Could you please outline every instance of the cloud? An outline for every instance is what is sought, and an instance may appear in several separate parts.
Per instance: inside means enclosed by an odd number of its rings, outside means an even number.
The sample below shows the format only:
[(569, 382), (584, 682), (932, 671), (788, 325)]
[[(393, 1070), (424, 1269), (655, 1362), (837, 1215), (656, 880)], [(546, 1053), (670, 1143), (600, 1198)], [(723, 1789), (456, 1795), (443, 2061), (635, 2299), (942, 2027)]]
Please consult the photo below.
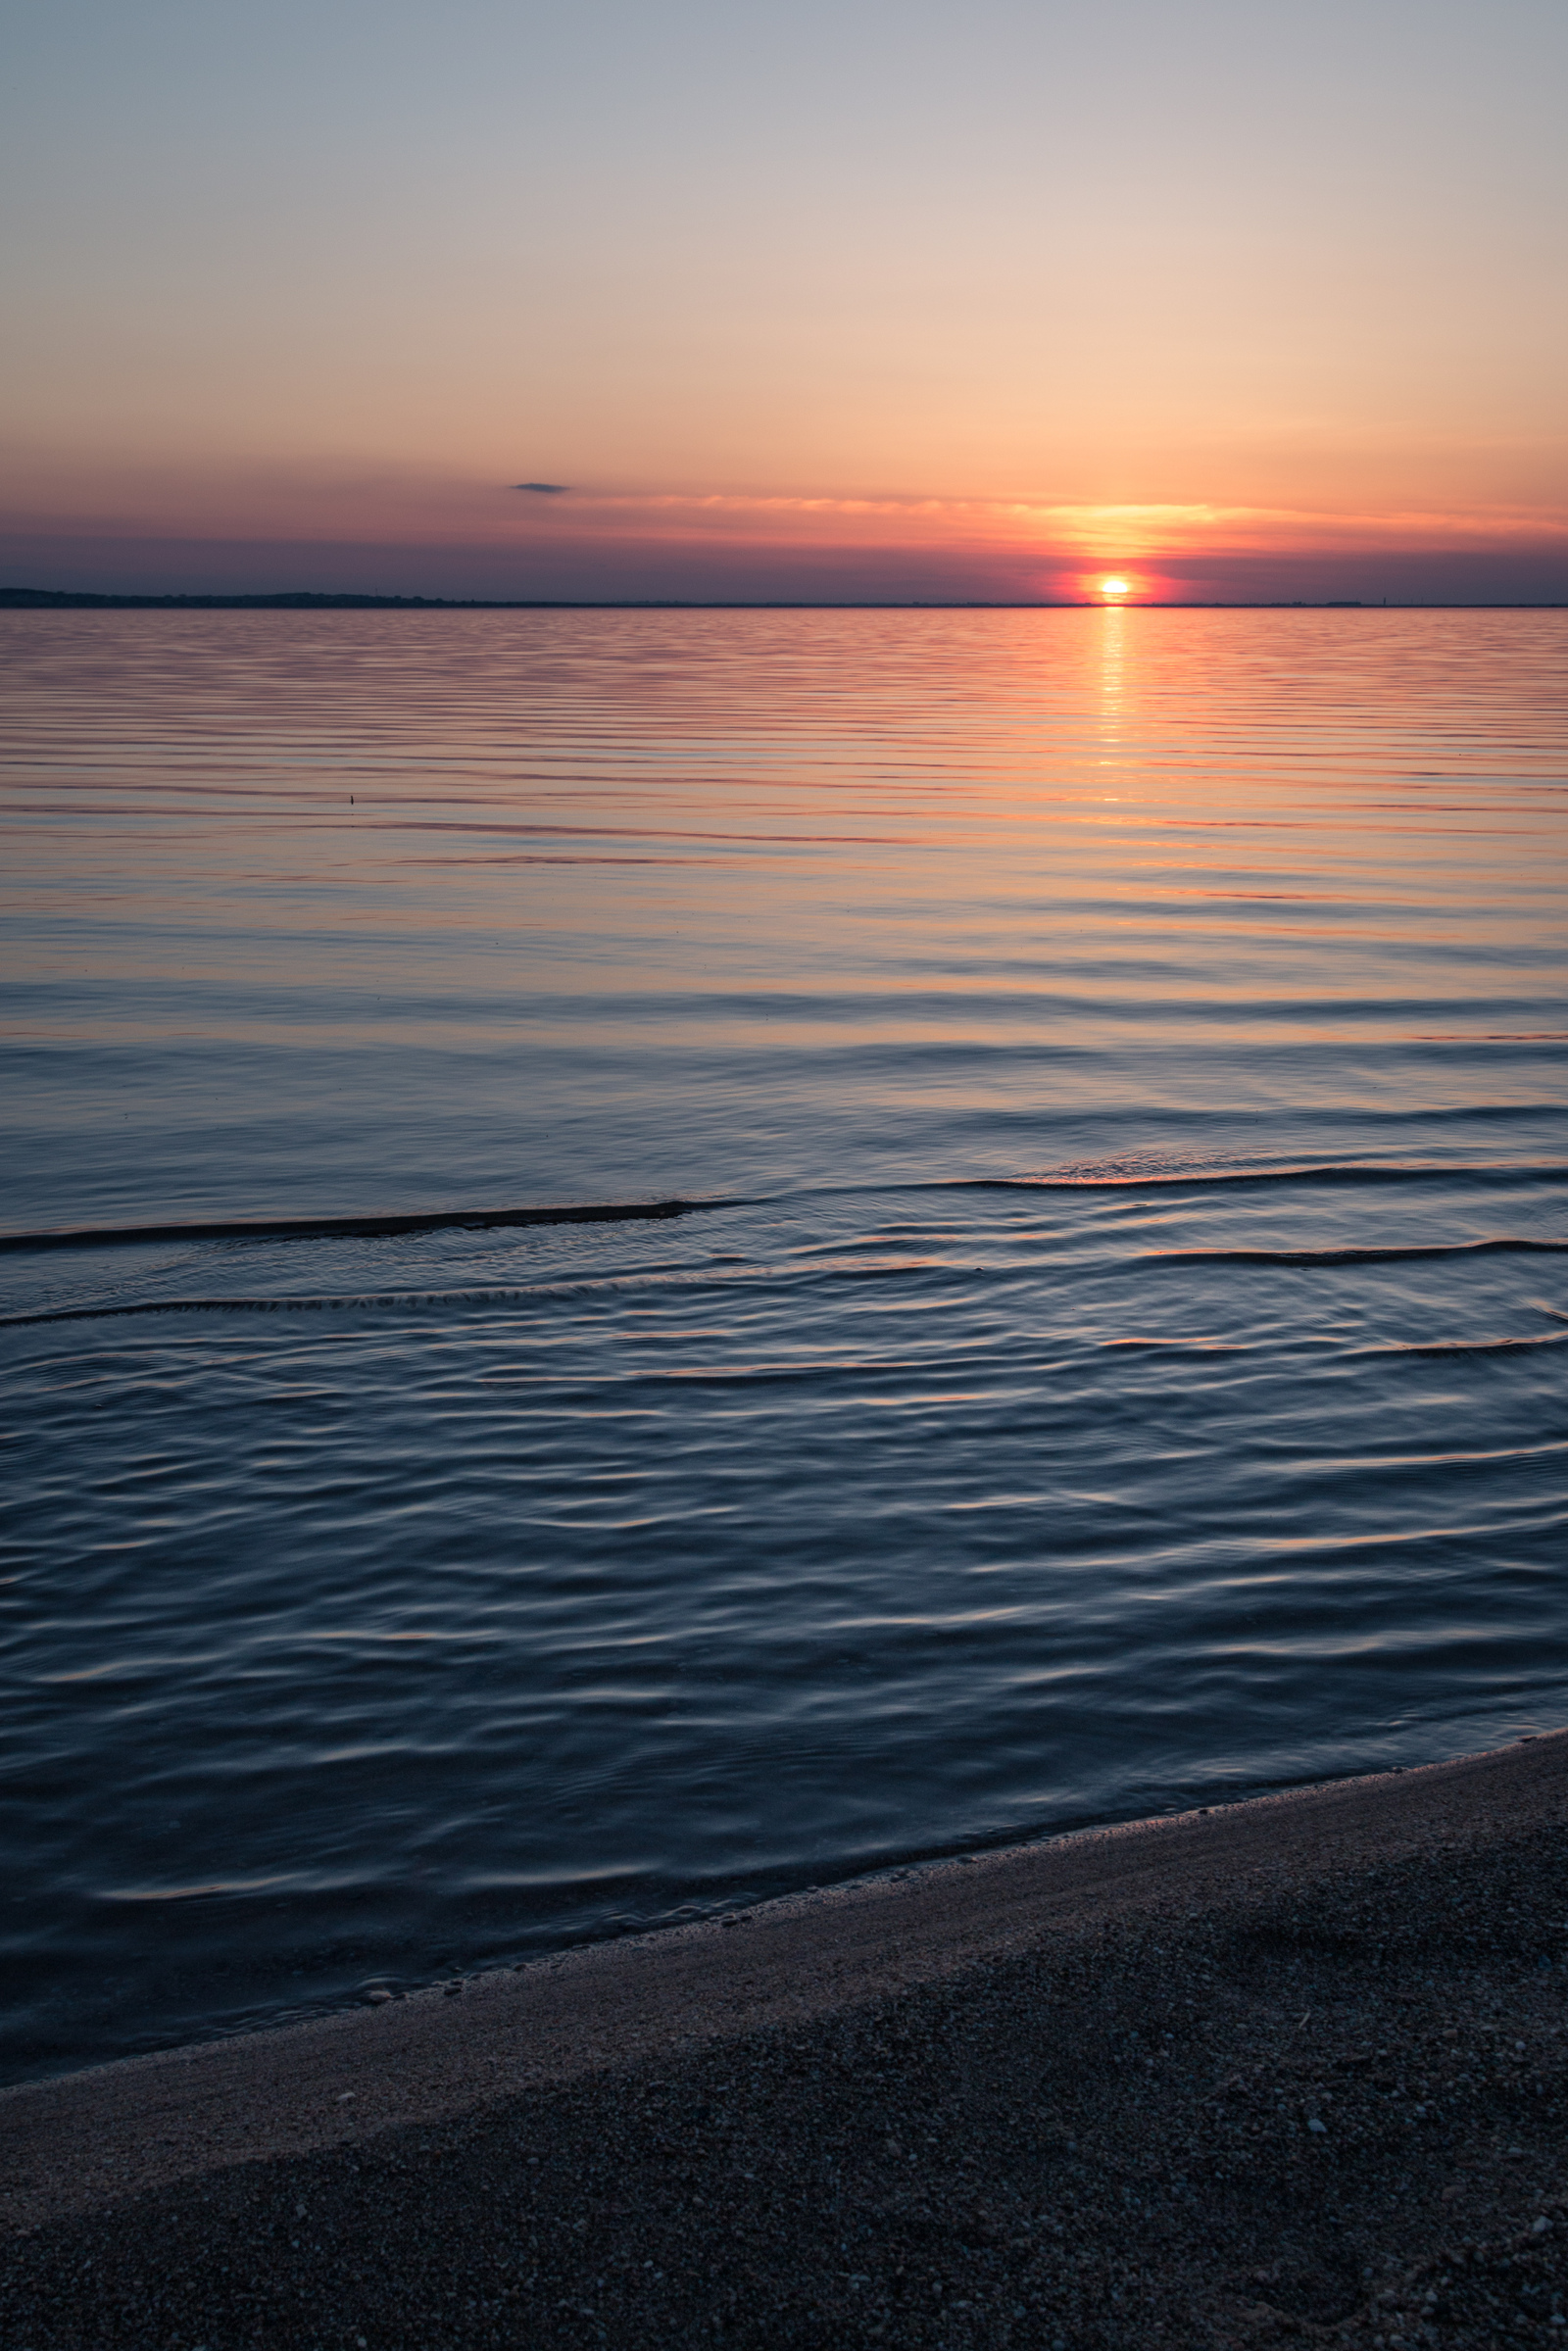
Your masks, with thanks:
[(551, 496), (564, 494), (569, 485), (541, 481), (527, 481), (514, 485), (517, 490)]

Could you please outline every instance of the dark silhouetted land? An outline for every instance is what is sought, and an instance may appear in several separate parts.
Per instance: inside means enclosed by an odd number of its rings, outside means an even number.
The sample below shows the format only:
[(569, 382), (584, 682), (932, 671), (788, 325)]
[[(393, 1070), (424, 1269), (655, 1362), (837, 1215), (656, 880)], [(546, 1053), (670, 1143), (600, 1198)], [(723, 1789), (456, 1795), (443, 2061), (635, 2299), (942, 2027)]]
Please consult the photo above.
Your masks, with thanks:
[(1218, 611), (1294, 611), (1406, 610), (1550, 611), (1568, 609), (1561, 601), (1408, 604), (1400, 600), (1329, 599), (1286, 600), (1117, 600), (1113, 607), (1102, 599), (979, 600), (975, 599), (462, 599), (296, 591), (262, 594), (126, 594), (0, 587), (0, 610), (348, 611), (471, 612), (480, 611), (1004, 611), (1108, 609)]

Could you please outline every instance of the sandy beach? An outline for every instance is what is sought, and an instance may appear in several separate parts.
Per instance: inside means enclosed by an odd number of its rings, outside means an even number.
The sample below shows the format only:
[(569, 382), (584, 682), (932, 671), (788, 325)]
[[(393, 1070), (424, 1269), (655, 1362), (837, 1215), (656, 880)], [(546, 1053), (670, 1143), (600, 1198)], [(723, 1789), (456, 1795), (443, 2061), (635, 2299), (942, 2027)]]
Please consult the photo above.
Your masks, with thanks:
[(928, 1866), (769, 1904), (734, 1919), (590, 1949), (286, 2030), (152, 2056), (0, 2093), (0, 2340), (12, 2351), (93, 2344), (349, 2346), (642, 2344), (1232, 2345), (1280, 2339), (1473, 2346), (1568, 2338), (1568, 2165), (1563, 2152), (1568, 1911), (1568, 1733), (1477, 1757)]

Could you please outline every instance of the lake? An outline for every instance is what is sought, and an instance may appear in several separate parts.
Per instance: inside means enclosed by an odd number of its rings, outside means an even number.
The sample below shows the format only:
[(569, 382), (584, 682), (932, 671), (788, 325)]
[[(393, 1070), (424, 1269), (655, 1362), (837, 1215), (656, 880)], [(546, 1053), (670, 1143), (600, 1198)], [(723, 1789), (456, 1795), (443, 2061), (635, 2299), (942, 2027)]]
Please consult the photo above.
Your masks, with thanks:
[[(7, 1453), (0, 1613), (0, 2077), (14, 2080), (258, 2024), (931, 1856), (1476, 1748), (1568, 1721), (1568, 612), (977, 611), (5, 613), (6, 1155), (0, 1267)], [(488, 1212), (603, 1209), (593, 1220), (486, 1223)]]

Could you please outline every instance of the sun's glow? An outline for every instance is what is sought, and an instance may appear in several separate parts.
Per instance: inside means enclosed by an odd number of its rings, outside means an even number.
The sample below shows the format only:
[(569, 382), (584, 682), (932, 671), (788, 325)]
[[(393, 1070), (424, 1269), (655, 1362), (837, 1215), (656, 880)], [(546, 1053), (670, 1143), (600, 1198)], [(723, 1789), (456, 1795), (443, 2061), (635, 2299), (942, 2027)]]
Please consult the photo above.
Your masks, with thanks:
[(1126, 578), (1121, 576), (1110, 576), (1100, 579), (1099, 592), (1104, 599), (1113, 600), (1125, 597), (1130, 591), (1131, 582)]

